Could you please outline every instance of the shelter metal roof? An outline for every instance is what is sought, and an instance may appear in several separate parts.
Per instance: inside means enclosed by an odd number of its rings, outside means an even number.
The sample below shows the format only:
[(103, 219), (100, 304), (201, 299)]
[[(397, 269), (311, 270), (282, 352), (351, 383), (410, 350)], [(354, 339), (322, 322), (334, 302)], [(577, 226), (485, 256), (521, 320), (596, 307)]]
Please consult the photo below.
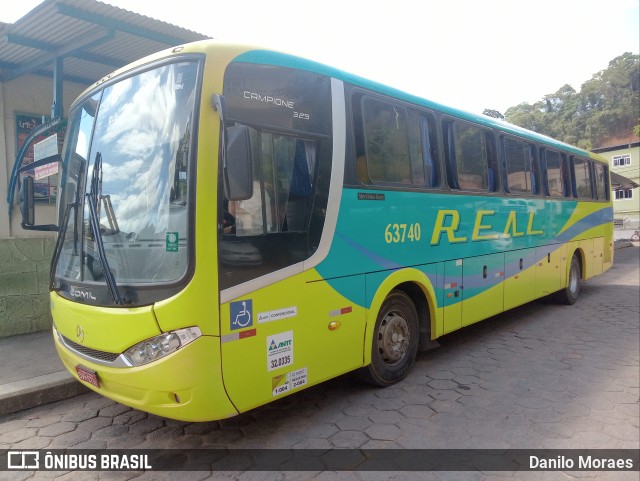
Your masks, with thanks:
[(632, 180), (622, 175), (615, 172), (611, 172), (611, 176), (612, 190), (628, 189), (632, 189), (640, 186), (639, 184)]
[(94, 0), (46, 0), (13, 24), (0, 24), (0, 82), (11, 80), (27, 73), (35, 74), (53, 78), (55, 61), (62, 58), (63, 79), (86, 85), (93, 83), (119, 67), (157, 51), (176, 45), (209, 38), (205, 35), (138, 14)]

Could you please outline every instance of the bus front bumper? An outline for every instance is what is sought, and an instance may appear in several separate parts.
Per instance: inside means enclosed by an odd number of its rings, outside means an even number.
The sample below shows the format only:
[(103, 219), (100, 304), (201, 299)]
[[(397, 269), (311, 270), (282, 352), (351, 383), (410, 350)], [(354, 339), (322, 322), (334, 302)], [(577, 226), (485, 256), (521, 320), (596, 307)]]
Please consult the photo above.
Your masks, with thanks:
[[(138, 367), (112, 367), (91, 362), (78, 356), (61, 342), (54, 326), (53, 333), (56, 348), (64, 365), (77, 380), (94, 391), (127, 406), (164, 417), (185, 421), (209, 421), (227, 418), (239, 414), (227, 396), (223, 383), (220, 365), (220, 341), (218, 337), (203, 336), (168, 356), (154, 362)], [(95, 372), (99, 387), (79, 378), (77, 366), (86, 372)]]

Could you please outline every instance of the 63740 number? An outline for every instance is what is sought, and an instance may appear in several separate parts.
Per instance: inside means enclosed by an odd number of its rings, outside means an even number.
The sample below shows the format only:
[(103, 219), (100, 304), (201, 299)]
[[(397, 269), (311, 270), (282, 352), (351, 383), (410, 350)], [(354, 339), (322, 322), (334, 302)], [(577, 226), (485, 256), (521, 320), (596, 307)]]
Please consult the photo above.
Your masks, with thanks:
[(394, 243), (416, 242), (420, 241), (421, 235), (421, 227), (419, 223), (405, 224), (388, 224), (385, 229), (384, 236), (385, 242), (389, 244)]

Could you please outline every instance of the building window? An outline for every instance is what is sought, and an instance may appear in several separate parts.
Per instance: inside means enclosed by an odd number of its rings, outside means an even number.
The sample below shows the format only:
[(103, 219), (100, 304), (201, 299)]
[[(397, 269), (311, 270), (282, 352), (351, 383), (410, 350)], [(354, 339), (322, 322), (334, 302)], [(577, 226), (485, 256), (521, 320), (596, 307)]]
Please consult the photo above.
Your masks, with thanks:
[(628, 153), (624, 155), (614, 156), (613, 159), (613, 166), (616, 167), (620, 166), (631, 165), (631, 157)]
[(615, 191), (615, 200), (623, 200), (632, 199), (633, 197), (633, 189), (621, 189)]

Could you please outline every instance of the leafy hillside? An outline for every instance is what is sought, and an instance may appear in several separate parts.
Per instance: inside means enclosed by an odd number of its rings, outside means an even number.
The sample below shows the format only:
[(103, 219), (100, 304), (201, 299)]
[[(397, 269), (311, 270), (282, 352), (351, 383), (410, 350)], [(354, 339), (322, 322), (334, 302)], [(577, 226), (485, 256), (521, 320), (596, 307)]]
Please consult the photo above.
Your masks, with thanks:
[[(582, 84), (580, 92), (576, 92), (570, 85), (563, 85), (557, 92), (548, 95), (534, 104), (522, 103), (507, 110), (502, 118), (511, 123), (587, 149), (595, 148), (606, 138), (635, 130), (639, 135), (640, 125), (640, 56), (628, 52), (610, 61), (608, 68), (597, 73), (589, 80)], [(502, 117), (498, 111), (485, 110), (484, 114), (496, 117)]]

